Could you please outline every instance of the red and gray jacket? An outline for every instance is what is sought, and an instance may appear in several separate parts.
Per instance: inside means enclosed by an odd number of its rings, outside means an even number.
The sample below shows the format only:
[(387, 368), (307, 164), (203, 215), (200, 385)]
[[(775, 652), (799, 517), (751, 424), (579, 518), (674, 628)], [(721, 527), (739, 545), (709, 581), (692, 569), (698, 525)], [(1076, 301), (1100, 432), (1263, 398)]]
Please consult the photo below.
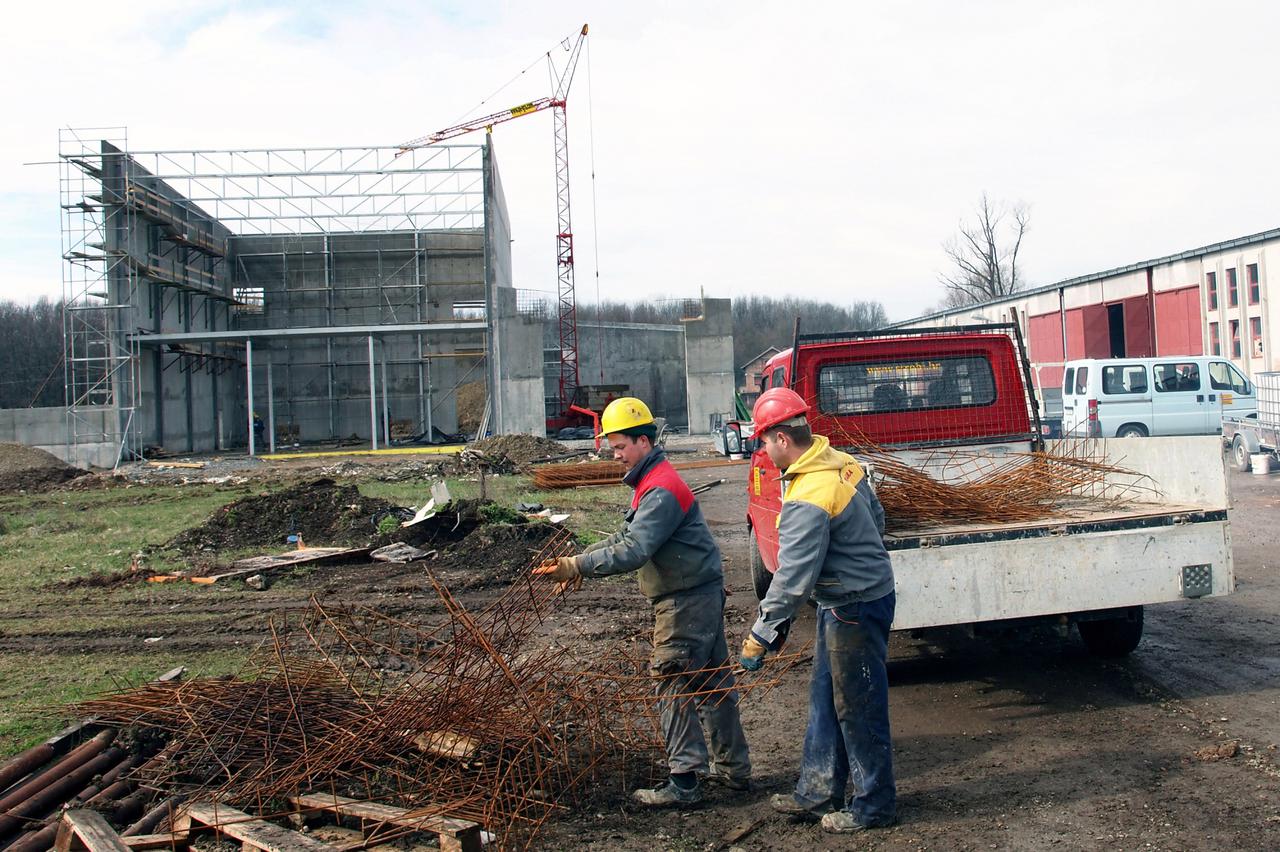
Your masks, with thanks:
[(658, 446), (624, 477), (623, 481), (635, 489), (631, 507), (619, 532), (592, 546), (578, 558), (578, 569), (584, 577), (598, 577), (638, 570), (639, 590), (652, 601), (674, 594), (723, 584), (721, 555), (694, 496)]

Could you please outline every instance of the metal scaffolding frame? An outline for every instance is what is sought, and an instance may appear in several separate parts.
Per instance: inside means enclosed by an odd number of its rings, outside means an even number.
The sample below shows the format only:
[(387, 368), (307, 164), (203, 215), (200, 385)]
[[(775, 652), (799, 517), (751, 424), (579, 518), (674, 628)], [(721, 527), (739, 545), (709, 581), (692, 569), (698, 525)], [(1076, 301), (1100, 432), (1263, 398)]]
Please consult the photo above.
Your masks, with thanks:
[[(164, 435), (163, 373), (176, 363), (190, 390), (192, 372), (225, 370), (243, 358), (248, 388), (254, 385), (252, 359), (267, 372), (269, 397), (272, 366), (248, 346), (229, 352), (216, 330), (291, 328), (288, 339), (325, 341), (331, 431), (338, 437), (334, 412), (346, 398), (336, 391), (337, 372), (350, 365), (337, 363), (330, 329), (365, 324), (397, 336), (419, 329), (414, 359), (383, 356), (383, 440), (390, 438), (390, 413), (386, 392), (386, 366), (417, 372), (418, 428), (431, 434), (431, 358), (487, 361), (489, 318), (481, 319), (480, 346), (445, 344), (444, 351), (431, 352), (432, 327), (449, 318), (431, 314), (428, 289), (486, 285), (488, 255), (479, 247), (456, 248), (456, 256), (482, 260), (485, 276), (431, 280), (427, 260), (450, 256), (451, 250), (424, 244), (431, 233), (485, 234), (485, 146), (443, 145), (409, 150), (379, 146), (313, 148), (132, 151), (124, 128), (62, 131), (59, 142), (63, 236), (68, 444), (114, 444), (116, 461), (143, 456), (139, 415), (144, 397), (139, 357), (144, 348), (156, 354), (156, 429)], [(176, 299), (186, 342), (166, 339), (164, 318)], [(287, 358), (273, 365), (289, 396), (293, 366)], [(371, 377), (368, 395), (374, 415), (377, 390)], [(219, 391), (214, 371), (215, 418)], [(252, 446), (253, 412), (248, 427)]]

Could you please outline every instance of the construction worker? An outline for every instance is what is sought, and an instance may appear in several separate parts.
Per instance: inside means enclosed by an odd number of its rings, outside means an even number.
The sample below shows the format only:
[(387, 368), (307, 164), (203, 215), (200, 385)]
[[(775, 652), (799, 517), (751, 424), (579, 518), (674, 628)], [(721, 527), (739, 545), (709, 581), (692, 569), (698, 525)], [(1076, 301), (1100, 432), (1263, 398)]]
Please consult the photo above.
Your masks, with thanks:
[(600, 422), (601, 437), (606, 437), (616, 459), (628, 467), (623, 481), (635, 489), (631, 507), (620, 531), (588, 548), (584, 553), (545, 562), (533, 572), (565, 584), (580, 583), (582, 577), (601, 577), (638, 570), (639, 588), (651, 601), (655, 618), (650, 674), (655, 676), (670, 776), (663, 786), (633, 792), (633, 801), (653, 807), (693, 804), (701, 800), (699, 775), (737, 791), (749, 790), (751, 770), (748, 749), (740, 719), (723, 622), (725, 596), (720, 551), (690, 489), (666, 459), (662, 446), (655, 445), (657, 428), (648, 407), (641, 400), (624, 396), (606, 406)]
[[(777, 651), (798, 608), (811, 596), (818, 607), (808, 721), (799, 780), (793, 794), (773, 795), (772, 808), (787, 814), (820, 816), (823, 829), (845, 834), (896, 822), (896, 799), (888, 709), (887, 640), (895, 609), (894, 579), (888, 554), (883, 544), (884, 512), (855, 458), (832, 448), (826, 437), (813, 435), (807, 420), (807, 403), (788, 388), (771, 388), (760, 396), (752, 410), (756, 434), (773, 463), (781, 470), (785, 488), (778, 524), (780, 546), (777, 571), (759, 608), (758, 618), (743, 645), (740, 661), (746, 670), (759, 670), (768, 651)], [(854, 795), (846, 801), (846, 782), (852, 777)]]

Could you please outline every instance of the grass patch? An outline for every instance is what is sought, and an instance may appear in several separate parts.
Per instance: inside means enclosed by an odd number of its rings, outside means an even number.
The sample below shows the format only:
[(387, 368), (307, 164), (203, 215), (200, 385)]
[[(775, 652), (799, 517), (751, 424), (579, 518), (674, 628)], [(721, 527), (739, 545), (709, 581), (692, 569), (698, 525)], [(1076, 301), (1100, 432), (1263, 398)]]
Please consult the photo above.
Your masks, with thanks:
[(188, 666), (188, 677), (209, 676), (240, 672), (246, 653), (240, 649), (196, 653), (159, 650), (134, 654), (0, 654), (0, 668), (6, 675), (0, 682), (0, 755), (10, 755), (46, 739), (74, 720), (64, 709), (66, 705), (121, 688), (141, 684), (179, 665)]

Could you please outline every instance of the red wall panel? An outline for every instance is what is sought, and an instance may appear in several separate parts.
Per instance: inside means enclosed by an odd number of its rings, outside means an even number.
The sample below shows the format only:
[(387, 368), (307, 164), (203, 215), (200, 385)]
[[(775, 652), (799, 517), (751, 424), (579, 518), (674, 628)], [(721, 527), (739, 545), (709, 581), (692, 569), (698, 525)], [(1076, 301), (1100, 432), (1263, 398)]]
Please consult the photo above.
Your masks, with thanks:
[(1125, 357), (1151, 357), (1155, 354), (1152, 350), (1151, 339), (1150, 309), (1147, 295), (1142, 295), (1123, 299), (1125, 335)]
[(1084, 311), (1081, 307), (1065, 311), (1067, 342), (1067, 349), (1066, 360), (1085, 358)]
[(1095, 358), (1109, 358), (1111, 351), (1107, 305), (1089, 305), (1081, 308), (1083, 319), (1083, 344), (1084, 354), (1080, 357)]
[(1158, 355), (1203, 355), (1203, 341), (1202, 334), (1203, 322), (1200, 306), (1200, 297), (1198, 284), (1171, 291), (1155, 293), (1155, 306)]
[(1033, 363), (1058, 362), (1064, 360), (1061, 319), (1058, 312), (1028, 317), (1029, 357)]

